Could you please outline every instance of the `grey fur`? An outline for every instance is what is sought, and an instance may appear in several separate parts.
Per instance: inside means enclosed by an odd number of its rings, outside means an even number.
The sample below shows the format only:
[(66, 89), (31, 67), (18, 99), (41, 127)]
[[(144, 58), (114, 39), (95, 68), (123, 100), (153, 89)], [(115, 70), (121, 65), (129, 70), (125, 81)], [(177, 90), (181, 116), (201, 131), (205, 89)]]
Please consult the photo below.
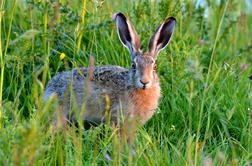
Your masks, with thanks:
[[(119, 112), (122, 109), (127, 109), (125, 108), (120, 108), (119, 103), (124, 107), (129, 104), (125, 101), (129, 96), (128, 92), (133, 90), (130, 81), (130, 71), (126, 69), (119, 66), (104, 66), (100, 67), (96, 67), (93, 73), (92, 80), (87, 77), (89, 73), (89, 68), (85, 68), (75, 69), (71, 71), (63, 72), (58, 74), (50, 80), (44, 93), (44, 99), (46, 102), (51, 94), (55, 93), (58, 97), (59, 103), (62, 107), (64, 111), (65, 115), (68, 115), (69, 110), (71, 110), (71, 104), (77, 104), (78, 111), (85, 111), (83, 118), (84, 120), (91, 121), (95, 123), (99, 123), (102, 121), (106, 121), (106, 117), (104, 115), (106, 106), (105, 95), (109, 96), (109, 102), (113, 101), (110, 105), (111, 117), (111, 122), (116, 123), (118, 122)], [(74, 94), (75, 99), (77, 103), (71, 103), (69, 98)], [(76, 119), (75, 115), (71, 115), (70, 121), (75, 121)], [(84, 103), (87, 107), (82, 110), (82, 109)], [(87, 89), (88, 85), (86, 84), (90, 84), (90, 90)], [(75, 92), (72, 95), (71, 89)]]
[[(143, 54), (140, 50), (140, 43), (139, 38), (132, 24), (121, 12), (116, 15), (117, 21), (117, 30), (120, 31), (119, 37), (124, 46), (128, 48), (132, 57), (132, 68), (130, 69), (123, 68), (119, 66), (106, 66), (74, 69), (71, 71), (62, 72), (53, 77), (49, 82), (45, 90), (43, 98), (46, 102), (53, 93), (58, 97), (60, 108), (63, 112), (63, 114), (67, 120), (74, 121), (79, 117), (84, 120), (93, 122), (99, 124), (99, 123), (109, 121), (116, 124), (121, 123), (122, 120), (135, 119), (143, 124), (151, 118), (154, 112), (157, 107), (160, 96), (160, 91), (159, 80), (155, 68), (155, 62), (158, 52), (154, 51), (145, 53)], [(163, 48), (168, 44), (168, 40), (159, 40), (166, 36), (170, 38), (172, 34), (175, 23), (175, 19), (167, 23), (167, 19), (162, 25), (167, 25), (170, 29), (170, 33), (166, 34), (161, 33), (162, 27), (161, 30), (157, 30), (151, 40), (152, 46), (149, 48), (155, 48), (160, 44)]]

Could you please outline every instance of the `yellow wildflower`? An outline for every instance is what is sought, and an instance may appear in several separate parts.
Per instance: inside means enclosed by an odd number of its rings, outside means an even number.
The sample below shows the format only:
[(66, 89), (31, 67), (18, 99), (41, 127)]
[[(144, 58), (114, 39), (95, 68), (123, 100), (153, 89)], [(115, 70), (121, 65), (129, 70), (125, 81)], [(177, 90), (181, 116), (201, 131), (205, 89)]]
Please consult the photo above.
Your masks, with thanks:
[(66, 56), (65, 53), (61, 53), (60, 56), (60, 60), (63, 60), (65, 57)]

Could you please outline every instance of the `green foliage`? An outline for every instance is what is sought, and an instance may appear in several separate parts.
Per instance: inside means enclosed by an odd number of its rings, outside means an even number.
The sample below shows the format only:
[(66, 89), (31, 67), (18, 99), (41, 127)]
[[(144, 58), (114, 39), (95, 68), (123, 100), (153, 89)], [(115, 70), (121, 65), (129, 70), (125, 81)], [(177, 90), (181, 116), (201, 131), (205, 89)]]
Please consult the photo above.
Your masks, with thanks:
[[(198, 1), (139, 0), (131, 1), (94, 0), (90, 1), (58, 0), (22, 0), (16, 1), (2, 0), (0, 14), (0, 36), (1, 40), (0, 55), (0, 90), (1, 94), (0, 99), (0, 165), (149, 165), (203, 165), (212, 161), (212, 165), (247, 165), (252, 162), (252, 100), (251, 81), (248, 77), (252, 74), (252, 44), (251, 40), (252, 32), (252, 15), (246, 8), (245, 1), (232, 0), (212, 1), (207, 1), (198, 7)], [(177, 20), (176, 30), (171, 42), (158, 58), (158, 73), (160, 77), (162, 92), (162, 98), (156, 114), (145, 126), (137, 128), (137, 132), (132, 134), (132, 145), (121, 136), (119, 129), (105, 124), (89, 130), (85, 130), (81, 127), (57, 125), (59, 132), (55, 133), (52, 123), (53, 113), (58, 112), (53, 99), (45, 104), (42, 99), (43, 91), (48, 81), (58, 72), (88, 65), (89, 55), (95, 55), (95, 65), (118, 65), (128, 68), (130, 64), (130, 58), (127, 50), (121, 45), (117, 36), (115, 26), (111, 19), (112, 14), (121, 11), (129, 16), (141, 37), (143, 50), (147, 50), (147, 44), (152, 34), (161, 22), (168, 16), (174, 16)], [(60, 56), (63, 52), (66, 56)]]

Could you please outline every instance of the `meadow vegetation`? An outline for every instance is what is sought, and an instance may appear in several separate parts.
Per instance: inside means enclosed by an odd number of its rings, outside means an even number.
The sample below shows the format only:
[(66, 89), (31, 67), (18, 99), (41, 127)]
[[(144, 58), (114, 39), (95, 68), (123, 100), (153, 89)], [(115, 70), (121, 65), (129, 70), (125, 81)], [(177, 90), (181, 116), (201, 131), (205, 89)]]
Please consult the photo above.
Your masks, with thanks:
[[(124, 0), (120, 1), (108, 0), (0, 0), (0, 133), (0, 165), (207, 165), (244, 165), (252, 164), (252, 29), (252, 9), (248, 7), (250, 1), (240, 0), (207, 0), (202, 3), (196, 1), (146, 0)], [(159, 56), (157, 64), (162, 90), (162, 96), (158, 110), (151, 120), (145, 126), (137, 126), (137, 133), (130, 133), (132, 144), (118, 134), (118, 128), (105, 124), (85, 131), (80, 120), (79, 125), (62, 127), (58, 122), (58, 132), (54, 132), (51, 120), (54, 112), (59, 110), (53, 104), (53, 100), (46, 103), (42, 100), (43, 92), (48, 81), (59, 72), (77, 67), (88, 66), (90, 54), (95, 56), (95, 66), (111, 64), (130, 68), (130, 57), (127, 49), (122, 46), (117, 36), (115, 24), (111, 18), (112, 14), (119, 11), (125, 13), (131, 20), (140, 35), (144, 51), (147, 50), (148, 41), (157, 27), (166, 17), (173, 16), (177, 19), (176, 29), (171, 42)]]

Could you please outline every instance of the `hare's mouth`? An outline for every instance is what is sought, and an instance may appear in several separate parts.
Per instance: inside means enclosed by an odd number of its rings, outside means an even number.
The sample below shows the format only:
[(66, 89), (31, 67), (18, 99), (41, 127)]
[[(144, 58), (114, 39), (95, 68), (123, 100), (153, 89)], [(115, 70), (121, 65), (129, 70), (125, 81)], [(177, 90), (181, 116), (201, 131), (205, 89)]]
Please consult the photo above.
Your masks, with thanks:
[(149, 84), (145, 84), (147, 85), (138, 85), (137, 88), (140, 89), (145, 90), (149, 88), (150, 88), (151, 85)]
[(142, 88), (144, 90), (148, 89), (152, 86), (149, 84), (145, 85), (143, 85)]
[(137, 80), (136, 80), (135, 84), (135, 88), (145, 90), (151, 87), (151, 81), (147, 82), (144, 82), (139, 79)]

